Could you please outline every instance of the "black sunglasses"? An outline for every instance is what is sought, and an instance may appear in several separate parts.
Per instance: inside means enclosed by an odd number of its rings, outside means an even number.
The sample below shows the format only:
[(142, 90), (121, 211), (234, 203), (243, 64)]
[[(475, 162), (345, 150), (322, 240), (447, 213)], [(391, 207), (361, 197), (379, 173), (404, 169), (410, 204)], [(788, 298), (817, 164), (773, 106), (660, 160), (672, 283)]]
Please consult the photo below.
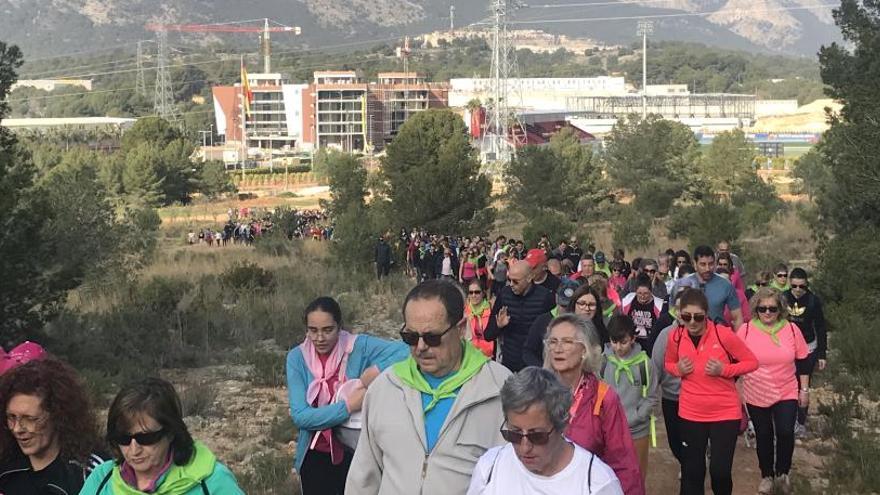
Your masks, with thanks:
[(480, 290), (469, 290), (468, 293), (470, 295), (475, 295), (482, 294), (482, 291)]
[(114, 438), (111, 439), (112, 442), (120, 446), (129, 446), (133, 438), (140, 446), (148, 446), (156, 444), (166, 436), (166, 433), (164, 429), (160, 429), (160, 430), (127, 435), (128, 434), (120, 434)]
[(780, 278), (784, 278), (788, 277), (788, 273), (777, 273), (776, 276)]
[(700, 313), (694, 314), (682, 312), (679, 316), (681, 320), (687, 323), (692, 321), (699, 323), (703, 322), (706, 318), (706, 314)]
[(657, 270), (653, 269), (646, 269), (645, 268), (644, 273), (649, 274), (653, 274), (657, 272)]
[(522, 433), (502, 428), (500, 431), (504, 440), (516, 445), (520, 444), (523, 438), (527, 438), (531, 444), (539, 446), (547, 444), (553, 429), (546, 432), (536, 432)]
[(778, 313), (779, 311), (779, 307), (777, 306), (757, 306), (756, 311), (760, 313)]
[(805, 290), (809, 287), (805, 284), (792, 284), (789, 286), (793, 289), (803, 289)]
[(766, 282), (756, 282), (755, 285), (759, 287), (763, 287), (768, 285), (768, 283)]
[(399, 333), (403, 341), (410, 346), (416, 346), (421, 338), (428, 347), (438, 347), (441, 343), (442, 337), (454, 328), (458, 327), (458, 321), (440, 333), (422, 333), (406, 330), (404, 326)]

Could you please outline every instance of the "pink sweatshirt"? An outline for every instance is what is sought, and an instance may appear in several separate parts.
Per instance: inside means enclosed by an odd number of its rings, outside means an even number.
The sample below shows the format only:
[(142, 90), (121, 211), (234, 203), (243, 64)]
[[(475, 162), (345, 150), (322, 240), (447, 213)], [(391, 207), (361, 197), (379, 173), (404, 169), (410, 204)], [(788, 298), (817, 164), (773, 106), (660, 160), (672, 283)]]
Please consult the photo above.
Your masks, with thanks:
[[(711, 422), (733, 420), (740, 420), (742, 416), (742, 408), (734, 381), (735, 377), (754, 371), (759, 366), (755, 356), (742, 340), (735, 335), (730, 328), (707, 320), (706, 329), (695, 347), (686, 328), (681, 326), (673, 330), (669, 335), (665, 360), (665, 370), (672, 375), (682, 378), (679, 402), (679, 415), (684, 419), (696, 422)], [(716, 359), (724, 365), (720, 376), (710, 376), (705, 373), (705, 367), (709, 359)], [(689, 357), (694, 365), (694, 371), (682, 377), (677, 365), (681, 357)]]
[(743, 377), (743, 392), (747, 403), (759, 407), (769, 407), (778, 402), (788, 400), (798, 400), (798, 379), (796, 375), (795, 359), (806, 359), (809, 351), (801, 331), (794, 323), (788, 322), (777, 332), (778, 345), (770, 335), (757, 327), (753, 320), (744, 324), (738, 329), (737, 334), (755, 355), (759, 364), (757, 369)]
[(626, 495), (644, 495), (646, 491), (640, 472), (638, 460), (624, 410), (619, 398), (614, 389), (609, 387), (600, 407), (599, 415), (595, 415), (593, 411), (597, 398), (599, 380), (594, 374), (590, 373), (585, 375), (582, 385), (582, 397), (570, 421), (566, 436), (576, 444), (593, 453), (612, 468), (617, 476)]

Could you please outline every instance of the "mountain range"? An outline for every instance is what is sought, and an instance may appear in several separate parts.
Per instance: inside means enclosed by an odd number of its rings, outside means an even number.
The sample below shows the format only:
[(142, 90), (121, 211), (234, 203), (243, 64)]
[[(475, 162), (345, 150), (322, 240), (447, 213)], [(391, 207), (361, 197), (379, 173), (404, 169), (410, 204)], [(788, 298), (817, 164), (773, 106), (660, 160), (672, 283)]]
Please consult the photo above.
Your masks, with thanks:
[[(235, 0), (0, 0), (0, 40), (17, 44), (25, 51), (26, 57), (42, 57), (100, 50), (154, 38), (154, 34), (144, 30), (145, 23), (216, 23), (267, 17), (282, 24), (300, 26), (303, 34), (295, 37), (284, 33), (273, 36), (273, 45), (293, 47), (303, 46), (312, 48), (386, 40), (408, 34), (413, 35), (450, 27), (450, 5), (455, 7), (454, 22), (457, 27), (475, 24), (485, 26), (488, 21), (490, 0), (261, 0), (254, 2)], [(831, 15), (831, 4), (816, 0), (536, 0), (534, 4), (520, 4), (512, 8), (511, 25), (512, 29), (540, 29), (546, 32), (583, 37), (614, 44), (630, 44), (637, 41), (636, 26), (639, 18), (646, 17), (654, 21), (652, 39), (694, 41), (722, 47), (812, 57), (821, 45), (840, 39)], [(172, 43), (191, 44), (218, 41), (255, 47), (256, 37), (236, 34), (175, 34)]]

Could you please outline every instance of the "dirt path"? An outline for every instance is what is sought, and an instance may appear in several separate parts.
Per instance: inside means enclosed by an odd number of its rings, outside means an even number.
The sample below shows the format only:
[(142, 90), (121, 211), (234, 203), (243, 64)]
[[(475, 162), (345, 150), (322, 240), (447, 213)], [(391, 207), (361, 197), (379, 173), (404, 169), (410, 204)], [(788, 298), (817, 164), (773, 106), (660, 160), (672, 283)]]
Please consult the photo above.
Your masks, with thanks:
[[(650, 451), (647, 485), (647, 495), (678, 495), (680, 485), (678, 480), (679, 466), (669, 448), (664, 423), (662, 417), (657, 417), (657, 448)], [(735, 453), (733, 472), (734, 484), (733, 495), (755, 495), (760, 481), (760, 473), (753, 442), (751, 448), (746, 446), (741, 436), (738, 441)], [(795, 448), (792, 472), (792, 476), (811, 476), (816, 466), (816, 459), (799, 440)], [(706, 483), (706, 494), (712, 493), (707, 472)]]

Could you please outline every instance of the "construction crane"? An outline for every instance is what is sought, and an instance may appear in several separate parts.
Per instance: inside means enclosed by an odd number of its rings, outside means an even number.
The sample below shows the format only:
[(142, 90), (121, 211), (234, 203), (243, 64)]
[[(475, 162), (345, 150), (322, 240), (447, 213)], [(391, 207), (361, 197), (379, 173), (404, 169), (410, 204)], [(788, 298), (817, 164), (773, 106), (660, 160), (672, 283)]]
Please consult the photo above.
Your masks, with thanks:
[[(159, 32), (218, 33), (261, 33), (261, 54), (263, 61), (265, 73), (271, 73), (270, 48), (270, 33), (292, 33), (296, 35), (301, 35), (301, 28), (296, 26), (287, 26), (264, 18), (262, 27), (241, 25), (243, 24), (258, 21), (238, 21), (227, 23), (205, 24), (167, 24), (151, 23), (144, 26), (148, 31)], [(270, 26), (270, 22), (275, 25)]]

